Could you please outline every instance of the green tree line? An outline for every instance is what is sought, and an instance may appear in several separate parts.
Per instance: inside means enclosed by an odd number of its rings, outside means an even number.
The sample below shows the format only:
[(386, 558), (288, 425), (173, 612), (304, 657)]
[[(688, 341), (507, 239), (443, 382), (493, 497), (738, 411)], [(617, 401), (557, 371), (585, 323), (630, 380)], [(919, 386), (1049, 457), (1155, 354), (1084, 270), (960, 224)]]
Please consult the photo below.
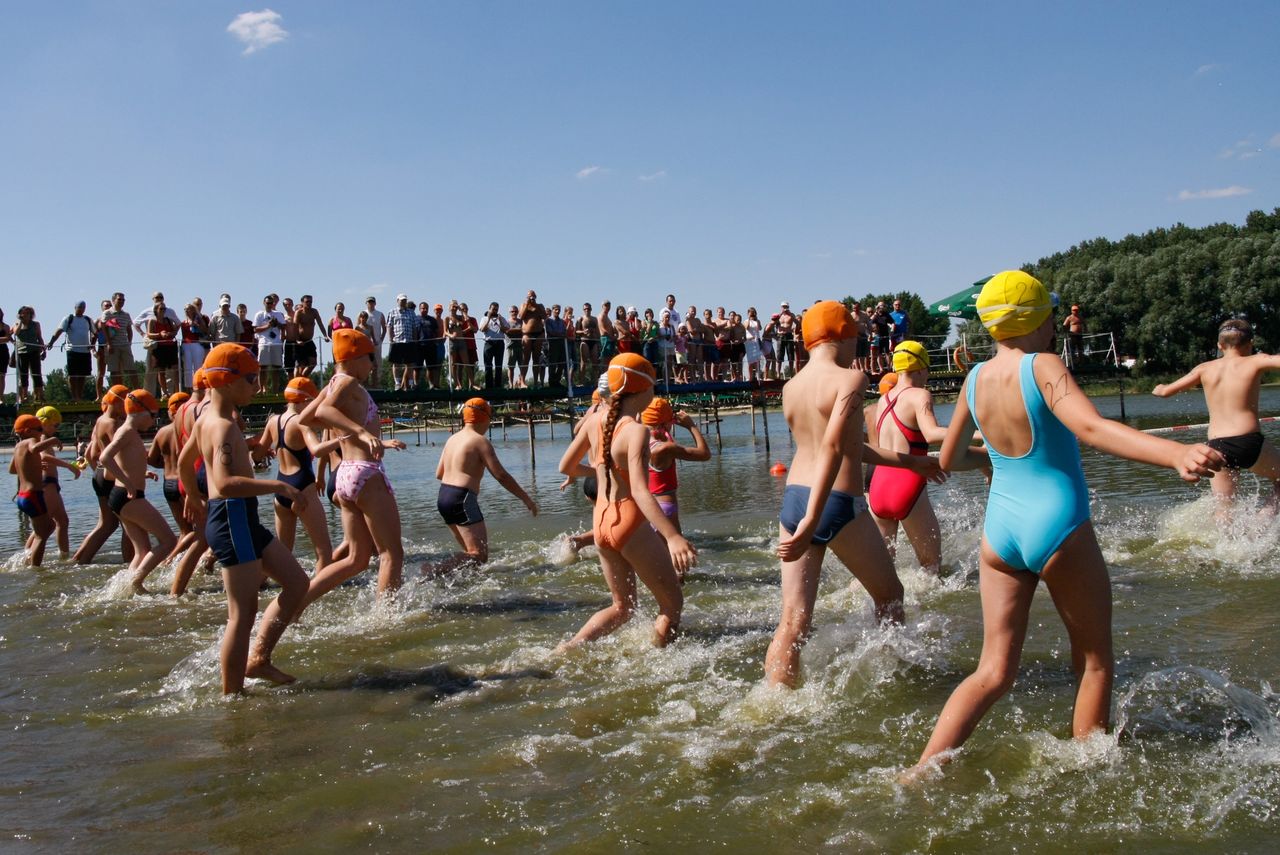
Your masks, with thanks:
[(1065, 306), (1079, 303), (1091, 332), (1114, 332), (1120, 354), (1136, 356), (1140, 370), (1147, 372), (1184, 369), (1215, 354), (1217, 327), (1227, 318), (1242, 317), (1254, 324), (1258, 348), (1275, 349), (1280, 340), (1280, 207), (1271, 212), (1251, 211), (1242, 227), (1227, 222), (1194, 229), (1180, 224), (1113, 241), (1103, 238), (1090, 240), (1022, 268), (1059, 293)]

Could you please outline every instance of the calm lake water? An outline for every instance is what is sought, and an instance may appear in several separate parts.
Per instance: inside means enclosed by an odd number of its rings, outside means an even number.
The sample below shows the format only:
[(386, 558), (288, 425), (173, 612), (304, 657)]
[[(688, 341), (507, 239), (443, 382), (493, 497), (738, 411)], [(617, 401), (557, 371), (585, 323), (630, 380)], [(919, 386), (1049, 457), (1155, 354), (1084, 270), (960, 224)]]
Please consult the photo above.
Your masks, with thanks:
[[(785, 693), (761, 688), (762, 662), (779, 610), (776, 519), (783, 484), (767, 468), (790, 457), (785, 427), (775, 411), (770, 455), (744, 415), (725, 420), (721, 454), (681, 469), (682, 518), (701, 559), (687, 586), (683, 637), (666, 651), (647, 644), (653, 603), (644, 593), (640, 617), (613, 638), (559, 658), (551, 651), (609, 598), (591, 550), (569, 565), (560, 535), (590, 524), (581, 492), (561, 493), (555, 467), (568, 430), (540, 427), (533, 467), (524, 433), (494, 434), (502, 458), (544, 509), (536, 520), (490, 481), (481, 497), (494, 542), (492, 565), (448, 581), (415, 581), (392, 603), (377, 604), (367, 577), (324, 598), (287, 632), (275, 660), (300, 680), (286, 689), (254, 685), (249, 696), (224, 700), (218, 690), (217, 644), (226, 615), (218, 577), (197, 576), (192, 595), (129, 597), (115, 538), (95, 567), (22, 567), (17, 512), (0, 514), (0, 667), (7, 678), (0, 692), (0, 845), (6, 851), (617, 851), (686, 843), (737, 851), (1248, 851), (1273, 851), (1280, 803), (1280, 698), (1271, 690), (1280, 662), (1274, 616), (1280, 611), (1280, 526), (1252, 512), (1223, 529), (1214, 520), (1206, 486), (1185, 485), (1170, 473), (1085, 453), (1095, 519), (1114, 582), (1117, 677), (1114, 718), (1124, 731), (1079, 743), (1068, 738), (1073, 682), (1064, 630), (1044, 592), (1036, 600), (1020, 678), (940, 780), (904, 790), (894, 776), (917, 757), (949, 692), (976, 662), (981, 637), (976, 571), (985, 492), (981, 476), (963, 474), (931, 492), (945, 531), (944, 579), (927, 578), (903, 544), (899, 565), (908, 597), (905, 628), (876, 628), (867, 596), (829, 559), (800, 690)], [(408, 567), (451, 551), (452, 538), (436, 516), (434, 468), (444, 436), (436, 431), (425, 446), (388, 456), (404, 519)], [(1202, 400), (1193, 394), (1170, 401), (1129, 397), (1128, 416), (1142, 427), (1205, 421)], [(76, 543), (97, 511), (88, 484), (62, 478)], [(1280, 413), (1280, 391), (1264, 391), (1263, 412)], [(1118, 400), (1103, 397), (1099, 409), (1118, 416)], [(163, 591), (173, 571), (165, 569), (151, 583)]]

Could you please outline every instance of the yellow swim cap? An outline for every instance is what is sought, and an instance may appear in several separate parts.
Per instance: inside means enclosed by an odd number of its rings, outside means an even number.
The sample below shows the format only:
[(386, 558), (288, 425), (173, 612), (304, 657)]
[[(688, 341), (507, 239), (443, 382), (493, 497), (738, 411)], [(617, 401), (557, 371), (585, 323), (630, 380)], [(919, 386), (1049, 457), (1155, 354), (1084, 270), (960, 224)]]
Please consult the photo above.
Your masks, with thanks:
[(1056, 304), (1056, 295), (1051, 295), (1039, 280), (1020, 270), (1011, 270), (996, 274), (984, 285), (975, 305), (979, 318), (995, 340), (999, 341), (1033, 332), (1048, 318)]
[(61, 424), (63, 418), (59, 410), (53, 406), (43, 406), (35, 414), (37, 419), (43, 423), (47, 422), (56, 425)]
[(893, 367), (896, 372), (903, 373), (927, 369), (930, 365), (930, 358), (924, 346), (916, 340), (905, 340), (898, 344), (893, 350)]

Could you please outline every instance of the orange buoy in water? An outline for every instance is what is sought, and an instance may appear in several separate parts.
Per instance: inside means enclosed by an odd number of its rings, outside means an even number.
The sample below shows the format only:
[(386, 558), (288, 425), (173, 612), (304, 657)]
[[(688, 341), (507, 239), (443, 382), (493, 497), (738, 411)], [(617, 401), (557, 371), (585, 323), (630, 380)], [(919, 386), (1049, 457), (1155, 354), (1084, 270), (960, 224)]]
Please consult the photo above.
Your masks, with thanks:
[(780, 462), (776, 462), (770, 469), (770, 474), (774, 477), (784, 475), (787, 471), (787, 467)]

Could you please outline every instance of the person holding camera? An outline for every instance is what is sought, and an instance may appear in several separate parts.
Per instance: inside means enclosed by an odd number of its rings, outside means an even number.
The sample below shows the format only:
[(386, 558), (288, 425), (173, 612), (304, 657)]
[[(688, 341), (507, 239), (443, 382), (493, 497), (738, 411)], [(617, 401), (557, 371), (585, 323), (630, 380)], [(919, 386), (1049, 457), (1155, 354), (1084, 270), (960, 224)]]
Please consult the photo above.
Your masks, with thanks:
[(276, 309), (279, 302), (279, 296), (273, 293), (266, 296), (263, 300), (264, 308), (255, 314), (252, 325), (254, 331), (262, 377), (262, 389), (269, 394), (279, 394), (282, 386), (284, 363), (283, 332), (286, 319), (283, 313)]

